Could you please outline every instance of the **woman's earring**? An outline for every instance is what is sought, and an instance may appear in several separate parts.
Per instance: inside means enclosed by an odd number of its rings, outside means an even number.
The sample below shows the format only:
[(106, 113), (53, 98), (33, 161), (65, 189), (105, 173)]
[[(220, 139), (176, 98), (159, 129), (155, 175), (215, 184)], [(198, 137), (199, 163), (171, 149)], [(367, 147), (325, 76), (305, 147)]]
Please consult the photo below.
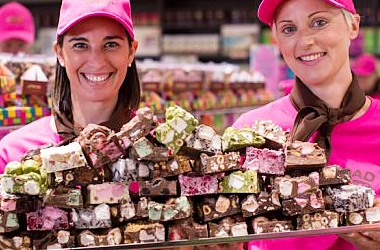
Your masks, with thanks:
[(128, 67), (131, 67), (132, 65), (132, 63), (129, 63)]
[(60, 59), (58, 60), (61, 67), (65, 67), (64, 61)]

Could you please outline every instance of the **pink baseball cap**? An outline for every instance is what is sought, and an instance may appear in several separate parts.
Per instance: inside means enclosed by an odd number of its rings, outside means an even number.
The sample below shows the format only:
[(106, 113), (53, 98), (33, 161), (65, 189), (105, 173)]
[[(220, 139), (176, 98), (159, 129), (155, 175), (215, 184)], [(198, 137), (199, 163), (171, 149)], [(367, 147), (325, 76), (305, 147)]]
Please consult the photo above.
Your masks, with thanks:
[(355, 75), (362, 76), (368, 76), (377, 71), (377, 59), (374, 55), (368, 54), (363, 54), (359, 56), (353, 61), (352, 66), (351, 68)]
[(11, 2), (4, 5), (0, 8), (0, 42), (10, 39), (20, 39), (28, 43), (33, 43), (35, 40), (35, 28), (34, 21), (33, 17), (31, 13), (26, 7), (19, 3), (15, 2)]
[(131, 6), (129, 0), (62, 0), (59, 21), (57, 31), (57, 37), (64, 34), (71, 28), (83, 20), (90, 17), (99, 16), (108, 17), (113, 19), (117, 21), (124, 27), (133, 40), (134, 38), (134, 32), (132, 19), (131, 14)]
[[(264, 23), (270, 25), (268, 26), (272, 26), (274, 20), (274, 16), (277, 9), (282, 3), (286, 1), (287, 0), (263, 0), (259, 6), (257, 14), (259, 19)], [(341, 8), (346, 10), (354, 14), (356, 14), (356, 10), (354, 4), (352, 0), (323, 0), (326, 2), (338, 8)]]

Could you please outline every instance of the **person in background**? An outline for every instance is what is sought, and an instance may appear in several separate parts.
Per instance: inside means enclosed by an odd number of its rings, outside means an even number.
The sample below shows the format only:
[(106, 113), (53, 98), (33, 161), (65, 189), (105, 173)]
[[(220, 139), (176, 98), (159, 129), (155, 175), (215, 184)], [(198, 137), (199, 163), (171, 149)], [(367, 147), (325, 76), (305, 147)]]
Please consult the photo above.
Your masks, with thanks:
[(369, 95), (374, 98), (380, 99), (380, 79), (378, 73), (378, 64), (377, 59), (374, 55), (368, 54), (362, 54), (354, 59), (351, 66), (352, 70), (357, 77), (358, 83), (361, 88), (365, 91), (367, 95)]
[[(290, 129), (291, 141), (313, 141), (325, 149), (328, 165), (337, 164), (344, 168), (350, 169), (353, 174), (351, 178), (353, 183), (369, 185), (380, 195), (380, 155), (378, 151), (380, 147), (380, 101), (367, 96), (357, 83), (357, 77), (352, 73), (350, 65), (349, 49), (351, 41), (357, 37), (359, 32), (360, 17), (357, 13), (352, 0), (262, 0), (258, 10), (258, 16), (260, 20), (271, 27), (272, 34), (286, 63), (295, 74), (295, 83), (290, 94), (260, 108), (249, 111), (240, 116), (233, 126), (239, 129), (246, 126), (250, 127), (258, 120), (271, 120), (285, 130)], [(360, 232), (342, 235), (332, 235), (256, 241), (250, 242), (250, 249), (281, 249), (288, 250), (293, 249), (324, 250), (379, 249), (380, 243), (380, 232), (375, 230), (370, 232)], [(365, 174), (372, 178), (364, 178)]]
[(2, 139), (0, 145), (0, 173), (2, 173), (7, 163), (15, 160), (19, 161), (26, 152), (44, 145), (51, 144), (57, 145), (63, 141), (76, 137), (83, 128), (90, 123), (100, 124), (118, 132), (123, 124), (127, 123), (132, 118), (140, 103), (140, 85), (135, 60), (135, 53), (139, 43), (135, 39), (131, 13), (130, 0), (94, 1), (62, 0), (59, 21), (57, 31), (57, 40), (54, 46), (57, 58), (55, 86), (52, 95), (53, 111), (52, 116), (44, 117), (9, 134)]
[(33, 17), (30, 11), (26, 7), (21, 4), (17, 2), (10, 2), (0, 7), (0, 52), (16, 54), (21, 53), (29, 53), (32, 46), (35, 40), (35, 26)]

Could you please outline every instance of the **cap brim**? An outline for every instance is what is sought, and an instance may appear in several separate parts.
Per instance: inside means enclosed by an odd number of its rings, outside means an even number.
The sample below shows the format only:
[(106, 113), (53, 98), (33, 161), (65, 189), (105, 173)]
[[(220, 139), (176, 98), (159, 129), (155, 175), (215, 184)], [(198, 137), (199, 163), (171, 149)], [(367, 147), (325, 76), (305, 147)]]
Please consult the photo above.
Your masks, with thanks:
[(5, 41), (11, 39), (19, 39), (26, 42), (26, 43), (30, 44), (34, 42), (35, 40), (35, 38), (33, 36), (26, 32), (20, 31), (9, 31), (7, 32), (2, 32), (4, 33), (0, 35), (0, 41)]

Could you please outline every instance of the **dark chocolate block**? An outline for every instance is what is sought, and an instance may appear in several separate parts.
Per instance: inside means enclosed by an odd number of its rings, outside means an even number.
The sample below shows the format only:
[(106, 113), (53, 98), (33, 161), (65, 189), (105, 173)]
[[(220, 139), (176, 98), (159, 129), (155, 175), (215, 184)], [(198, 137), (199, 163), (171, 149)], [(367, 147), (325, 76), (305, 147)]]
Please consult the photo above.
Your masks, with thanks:
[(133, 203), (132, 201), (119, 204), (111, 206), (111, 214), (113, 222), (113, 223), (117, 224), (129, 221), (148, 217), (148, 202), (151, 200), (145, 197), (140, 197), (140, 199), (137, 204)]
[[(279, 192), (281, 198), (284, 199), (293, 198), (301, 195), (305, 193), (313, 191), (319, 188), (319, 182), (318, 184), (319, 174), (316, 172), (312, 172), (314, 173), (310, 176), (306, 176), (294, 177), (286, 176), (276, 177), (274, 180), (273, 188)], [(313, 177), (317, 177), (318, 178), (313, 178)]]
[(86, 186), (90, 184), (99, 184), (104, 182), (105, 178), (105, 174), (103, 168), (82, 167), (75, 169), (67, 170), (60, 172), (56, 172), (51, 175), (51, 179), (49, 185), (51, 187), (55, 187), (61, 184), (67, 187), (74, 188), (78, 186)]
[(312, 169), (321, 168), (326, 165), (326, 158), (324, 150), (317, 145), (316, 143), (296, 141), (288, 146), (285, 151), (286, 157), (285, 156), (286, 171), (295, 169), (304, 168)]
[(362, 211), (347, 213), (346, 216), (346, 220), (348, 225), (357, 225), (368, 224), (379, 223), (380, 221), (380, 207), (372, 207), (370, 208), (365, 209), (367, 210)]
[(240, 217), (226, 217), (219, 222), (217, 223), (210, 222), (208, 223), (209, 227), (209, 236), (212, 237), (220, 237), (239, 236), (243, 236), (248, 235), (248, 231), (246, 222)]
[(261, 216), (256, 218), (252, 220), (252, 225), (255, 234), (269, 233), (280, 232), (286, 232), (294, 230), (291, 220), (270, 220), (266, 218)]
[(202, 199), (196, 203), (196, 210), (199, 218), (204, 222), (206, 222), (224, 217), (233, 215), (241, 212), (239, 201), (239, 197), (236, 195), (225, 196), (223, 195), (217, 195), (219, 196), (202, 197)]
[(206, 174), (211, 174), (224, 172), (234, 170), (240, 169), (239, 160), (240, 162), (240, 156), (239, 152), (230, 152), (225, 154), (219, 153), (213, 156), (209, 156), (206, 154), (202, 153), (200, 156), (200, 167), (199, 171)]
[(220, 152), (221, 152), (221, 138), (214, 130), (214, 129), (208, 126), (202, 124), (197, 126), (193, 132), (185, 139), (186, 143), (184, 147), (184, 150), (189, 153), (190, 156), (198, 157), (200, 153), (210, 153), (214, 154)]
[(333, 201), (333, 206), (335, 211), (340, 212), (354, 212), (367, 209), (368, 208), (373, 207), (374, 203), (375, 192), (372, 188), (356, 185), (350, 184), (352, 185), (345, 185), (338, 187), (334, 188), (328, 187), (327, 192)]
[(72, 209), (72, 218), (74, 225), (75, 229), (81, 229), (104, 228), (111, 228), (112, 226), (111, 220), (110, 207), (106, 204), (101, 204), (99, 205), (94, 207), (90, 207), (79, 209)]
[(254, 170), (258, 172), (263, 174), (276, 175), (283, 175), (285, 171), (285, 155), (283, 149), (277, 150), (271, 150), (266, 148), (260, 149), (252, 147), (248, 147), (246, 150), (246, 156), (245, 161), (241, 169), (248, 170)]
[(75, 243), (75, 235), (72, 234), (68, 231), (65, 230), (61, 230), (57, 232), (53, 231), (49, 232), (46, 236), (41, 239), (37, 239), (35, 237), (33, 240), (33, 246), (37, 249), (56, 249), (71, 248), (76, 246)]
[(265, 192), (261, 192), (259, 196), (257, 197), (253, 194), (249, 195), (243, 200), (241, 204), (243, 215), (244, 217), (248, 217), (264, 213), (281, 209), (281, 205), (278, 192), (274, 190), (269, 194)]
[(311, 193), (307, 193), (288, 200), (284, 200), (282, 201), (283, 211), (285, 215), (291, 216), (298, 215), (323, 211), (325, 209), (323, 196), (322, 195), (322, 191), (318, 189), (318, 190), (315, 191)]
[(69, 224), (68, 213), (65, 211), (54, 207), (48, 206), (43, 209), (37, 210), (36, 212), (26, 213), (27, 221), (27, 230), (30, 231), (35, 231), (33, 230), (42, 231), (69, 229)]
[(248, 170), (244, 172), (240, 171), (237, 171), (233, 172), (228, 175), (224, 176), (222, 180), (219, 184), (218, 193), (260, 193), (261, 189), (261, 180), (256, 171), (250, 170)]
[(95, 234), (88, 230), (82, 231), (78, 236), (78, 244), (80, 247), (84, 247), (105, 246), (111, 246), (118, 245), (122, 243), (122, 234), (120, 228), (116, 228), (108, 230), (102, 234)]
[(11, 232), (16, 230), (20, 228), (18, 217), (16, 213), (12, 212), (6, 212), (0, 211), (0, 233), (4, 233)]
[(170, 181), (163, 178), (156, 178), (150, 181), (140, 181), (139, 184), (139, 192), (140, 196), (176, 196), (177, 194), (177, 182), (176, 180)]
[(176, 156), (168, 161), (166, 161), (158, 162), (154, 164), (153, 177), (152, 175), (153, 178), (160, 177), (178, 176), (178, 175), (190, 172), (192, 169), (191, 164), (188, 158), (183, 156)]
[(6, 212), (14, 212), (19, 214), (22, 213), (32, 212), (42, 207), (42, 200), (43, 199), (38, 196), (22, 195), (18, 195), (8, 194), (4, 192), (2, 192), (0, 196), (0, 210)]
[(136, 160), (127, 158), (128, 159), (122, 159), (122, 158), (117, 161), (113, 163), (111, 167), (112, 171), (112, 181), (115, 182), (122, 182), (127, 183), (138, 180), (138, 163)]
[(252, 127), (253, 131), (262, 136), (265, 138), (265, 148), (276, 149), (282, 149), (287, 141), (287, 133), (279, 126), (275, 124), (270, 120), (257, 120)]
[(181, 195), (182, 196), (190, 196), (199, 195), (212, 194), (216, 194), (218, 189), (218, 181), (216, 176), (208, 175), (207, 175), (196, 177), (181, 175), (179, 175), (178, 180), (180, 185)]
[(344, 184), (348, 184), (351, 180), (351, 173), (350, 169), (342, 169), (340, 166), (336, 165), (333, 165), (329, 166), (323, 167), (320, 173), (320, 185), (322, 186), (329, 185)]
[(163, 224), (155, 222), (157, 223), (128, 223), (124, 231), (124, 243), (128, 244), (131, 243), (143, 243), (160, 242), (164, 242), (165, 240), (165, 228)]
[(306, 214), (300, 215), (297, 219), (297, 229), (299, 230), (312, 229), (320, 229), (335, 228), (339, 226), (340, 222), (340, 217), (339, 213), (330, 211), (322, 211), (324, 212), (320, 212), (312, 214)]
[(162, 221), (160, 222), (182, 219), (187, 218), (191, 216), (192, 212), (192, 205), (187, 197), (183, 196), (182, 197), (169, 199), (165, 204), (152, 201), (148, 202), (148, 210), (149, 220), (154, 221)]
[(54, 206), (62, 208), (78, 208), (83, 207), (83, 197), (80, 189), (67, 189), (64, 188), (60, 189), (49, 189), (44, 197), (44, 205), (50, 206)]
[(132, 149), (133, 155), (137, 155), (135, 156), (140, 160), (147, 160), (157, 162), (163, 161), (167, 161), (169, 158), (169, 149), (165, 147), (162, 147), (156, 146), (146, 138), (144, 137), (133, 143)]
[(0, 235), (0, 249), (8, 250), (32, 250), (33, 248), (32, 241), (31, 243), (31, 238), (28, 236), (15, 236), (11, 238), (6, 237), (2, 235)]
[(189, 219), (180, 220), (173, 222), (169, 225), (168, 234), (168, 240), (171, 241), (189, 239), (195, 239), (206, 238), (208, 237), (208, 233), (207, 224), (202, 224), (204, 225), (194, 222), (195, 221), (191, 218), (187, 218)]

